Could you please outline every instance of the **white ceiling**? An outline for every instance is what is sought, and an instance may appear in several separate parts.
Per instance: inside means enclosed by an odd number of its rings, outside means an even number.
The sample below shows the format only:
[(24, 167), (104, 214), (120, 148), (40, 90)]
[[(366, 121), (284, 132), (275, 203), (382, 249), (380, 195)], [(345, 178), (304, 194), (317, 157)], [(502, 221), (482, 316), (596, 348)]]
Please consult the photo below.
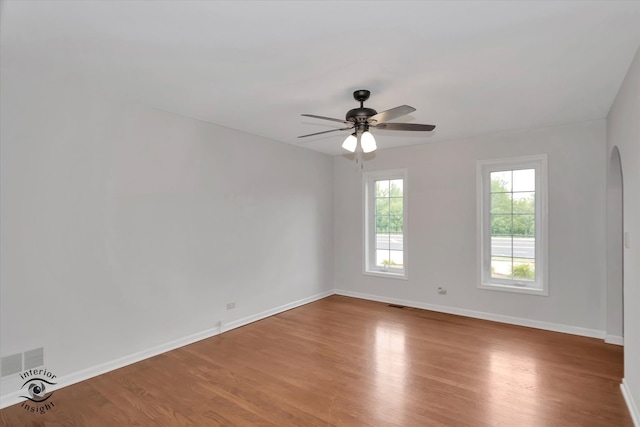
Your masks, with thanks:
[(2, 71), (31, 76), (52, 84), (72, 85), (95, 94), (126, 97), (144, 104), (292, 144), (297, 144), (329, 154), (341, 154), (340, 145), (348, 132), (337, 132), (304, 140), (296, 139), (300, 135), (340, 127), (340, 124), (301, 117), (300, 112), (343, 118), (346, 111), (357, 106), (351, 95), (355, 89), (370, 89), (373, 95), (365, 105), (380, 111), (407, 103), (418, 110), (398, 121), (438, 125), (434, 133), (374, 131), (380, 149), (458, 138), (472, 135), (605, 118), (640, 42), (640, 2), (547, 2), (397, 2), (299, 2), (116, 1), (112, 2), (17, 1), (2, 3)]

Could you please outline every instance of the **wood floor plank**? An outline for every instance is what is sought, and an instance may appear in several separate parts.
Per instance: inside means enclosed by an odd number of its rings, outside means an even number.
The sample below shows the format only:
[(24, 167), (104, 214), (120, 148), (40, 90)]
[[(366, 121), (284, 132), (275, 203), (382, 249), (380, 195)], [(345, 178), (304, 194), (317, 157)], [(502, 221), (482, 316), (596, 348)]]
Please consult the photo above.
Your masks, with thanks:
[(55, 407), (44, 414), (29, 413), (19, 404), (0, 411), (2, 426), (379, 426), (531, 426), (535, 427), (554, 426), (633, 426), (619, 387), (623, 373), (623, 348), (594, 339), (409, 308), (392, 308), (385, 304), (335, 295), (54, 392)]

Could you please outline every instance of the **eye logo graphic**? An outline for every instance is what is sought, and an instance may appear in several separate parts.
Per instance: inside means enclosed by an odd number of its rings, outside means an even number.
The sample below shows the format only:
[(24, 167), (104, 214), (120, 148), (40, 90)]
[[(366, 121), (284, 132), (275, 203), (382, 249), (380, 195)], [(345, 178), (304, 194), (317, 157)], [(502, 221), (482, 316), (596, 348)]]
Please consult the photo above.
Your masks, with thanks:
[(46, 369), (32, 369), (21, 374), (20, 377), (25, 381), (20, 389), (25, 395), (19, 396), (28, 399), (31, 403), (24, 401), (21, 406), (29, 412), (31, 412), (43, 414), (54, 407), (54, 403), (49, 400), (54, 392), (47, 392), (47, 387), (57, 385), (53, 381), (57, 376)]
[(31, 396), (20, 396), (26, 398), (34, 402), (42, 402), (48, 399), (54, 393), (46, 394), (46, 388), (45, 383), (51, 385), (55, 385), (55, 383), (50, 382), (46, 380), (39, 378), (33, 378), (24, 383), (22, 388), (24, 389), (28, 383), (28, 394)]

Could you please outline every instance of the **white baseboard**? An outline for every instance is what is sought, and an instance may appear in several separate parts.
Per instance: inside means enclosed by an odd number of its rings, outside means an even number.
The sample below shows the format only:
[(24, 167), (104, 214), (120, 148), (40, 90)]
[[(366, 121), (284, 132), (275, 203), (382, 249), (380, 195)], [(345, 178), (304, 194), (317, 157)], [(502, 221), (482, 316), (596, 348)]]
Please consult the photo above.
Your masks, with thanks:
[[(330, 290), (277, 307), (266, 311), (231, 322), (225, 325), (215, 327), (161, 345), (92, 367), (57, 378), (58, 383), (50, 389), (54, 391), (91, 378), (161, 354), (196, 342), (268, 317), (286, 311), (332, 295), (334, 291)], [(0, 409), (19, 403), (26, 399), (20, 397), (23, 391), (17, 391), (0, 396)]]
[(596, 338), (604, 339), (605, 335), (604, 331), (534, 320), (509, 316), (464, 309), (393, 298), (336, 289), (334, 294), (381, 302), (402, 305), (410, 307), (458, 315), (510, 324), (529, 327), (546, 330)]
[(624, 338), (620, 336), (611, 335), (607, 334), (604, 339), (605, 342), (609, 344), (619, 345), (620, 346), (624, 346)]
[(628, 387), (628, 383), (623, 379), (620, 387), (629, 411), (635, 426), (640, 427), (640, 412), (634, 400), (630, 390)]
[(257, 314), (233, 321), (223, 325), (222, 332), (226, 332), (233, 329), (237, 328), (274, 315), (327, 297), (334, 294), (334, 290), (330, 290), (318, 294), (277, 307), (273, 309), (267, 310)]

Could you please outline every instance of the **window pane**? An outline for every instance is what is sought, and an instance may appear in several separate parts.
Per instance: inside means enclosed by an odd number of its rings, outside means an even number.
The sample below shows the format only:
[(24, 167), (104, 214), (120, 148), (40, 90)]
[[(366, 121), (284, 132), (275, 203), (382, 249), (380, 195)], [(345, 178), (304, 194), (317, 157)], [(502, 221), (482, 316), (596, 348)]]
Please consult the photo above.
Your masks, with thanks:
[(397, 179), (395, 180), (391, 180), (390, 183), (390, 196), (393, 197), (402, 197), (403, 195), (403, 180), (401, 179)]
[(500, 214), (491, 214), (491, 235), (512, 235), (512, 215)]
[(390, 203), (390, 199), (386, 198), (376, 198), (376, 216), (380, 216), (383, 215), (385, 216), (389, 214)]
[(388, 267), (390, 263), (390, 258), (389, 251), (387, 250), (376, 250), (376, 266), (381, 267)]
[(403, 230), (403, 216), (401, 215), (390, 215), (389, 218), (389, 230), (391, 234), (401, 234)]
[(520, 192), (518, 193), (513, 193), (513, 213), (524, 213), (535, 214), (535, 192)]
[(390, 230), (389, 227), (389, 219), (388, 215), (383, 217), (377, 217), (376, 220), (376, 234), (388, 234)]
[(394, 250), (398, 250), (402, 251), (404, 249), (403, 242), (403, 235), (401, 234), (394, 234), (390, 236), (389, 235), (390, 241), (389, 239), (390, 249)]
[(506, 213), (510, 214), (512, 211), (512, 193), (492, 193), (491, 196), (491, 213)]
[(513, 215), (513, 234), (516, 236), (524, 236), (533, 237), (535, 234), (535, 215), (524, 214), (520, 215)]
[(497, 172), (490, 172), (491, 188), (491, 192), (512, 192), (512, 171), (501, 171)]
[(512, 246), (512, 241), (511, 237), (495, 237), (491, 236), (491, 257), (497, 256), (502, 257), (510, 257), (513, 255)]
[(491, 256), (491, 278), (512, 279), (512, 258), (497, 257)]
[(528, 191), (535, 191), (535, 169), (527, 169), (523, 170), (513, 170), (513, 192)]
[(389, 205), (390, 213), (393, 214), (397, 214), (402, 215), (403, 211), (403, 198), (393, 197), (387, 200), (389, 200)]
[(390, 238), (388, 234), (386, 235), (376, 235), (376, 249), (389, 249), (390, 242)]
[(532, 237), (513, 237), (513, 256), (515, 257), (531, 259), (535, 259), (535, 239)]
[(390, 263), (389, 267), (392, 268), (402, 268), (403, 266), (403, 252), (401, 251), (391, 250), (390, 253)]
[(527, 259), (513, 258), (513, 273), (514, 279), (534, 281), (535, 279), (535, 260), (531, 259)]
[(376, 181), (375, 183), (376, 193), (376, 197), (388, 197), (389, 195), (389, 181), (387, 180), (382, 180), (380, 181)]

